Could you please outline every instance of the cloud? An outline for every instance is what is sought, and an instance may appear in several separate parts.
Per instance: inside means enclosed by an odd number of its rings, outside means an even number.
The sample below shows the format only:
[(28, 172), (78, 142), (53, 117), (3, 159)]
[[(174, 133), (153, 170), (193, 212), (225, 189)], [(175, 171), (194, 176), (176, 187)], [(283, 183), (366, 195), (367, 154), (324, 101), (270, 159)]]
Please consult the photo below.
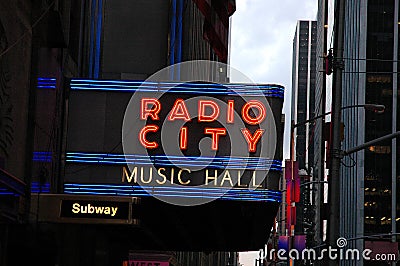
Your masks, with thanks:
[[(253, 0), (236, 0), (237, 8), (232, 18), (231, 39), (231, 66), (242, 72), (256, 83), (271, 83), (283, 85), (285, 88), (285, 98), (283, 111), (286, 115), (285, 126), (284, 149), (284, 158), (289, 158), (289, 140), (290, 120), (291, 84), (293, 40), (295, 32), (296, 26), (298, 20), (315, 20), (317, 11), (317, 0), (281, 0), (277, 1)], [(240, 254), (240, 261), (245, 266), (253, 266), (259, 252), (245, 252)], [(235, 82), (233, 75), (231, 82)]]
[[(231, 66), (242, 72), (252, 80), (257, 83), (271, 83), (283, 85), (285, 88), (284, 112), (286, 116), (286, 123), (285, 132), (289, 131), (290, 112), (292, 60), (293, 40), (297, 22), (299, 20), (315, 20), (317, 11), (317, 0), (282, 0), (276, 1), (254, 0), (236, 0), (237, 8), (232, 18), (231, 39)], [(288, 158), (288, 137), (285, 133), (284, 156), (284, 158)], [(235, 83), (234, 76), (231, 81)]]
[(245, 74), (249, 76), (257, 82), (266, 82), (283, 83), (286, 87), (290, 85), (291, 65), (292, 43), (296, 26), (297, 20), (306, 19), (315, 19), (316, 10), (317, 4), (316, 0), (304, 0), (300, 1), (292, 0), (280, 0), (278, 5), (275, 1), (255, 0), (237, 0), (237, 9), (232, 18), (231, 43), (231, 65), (236, 68), (246, 70)]

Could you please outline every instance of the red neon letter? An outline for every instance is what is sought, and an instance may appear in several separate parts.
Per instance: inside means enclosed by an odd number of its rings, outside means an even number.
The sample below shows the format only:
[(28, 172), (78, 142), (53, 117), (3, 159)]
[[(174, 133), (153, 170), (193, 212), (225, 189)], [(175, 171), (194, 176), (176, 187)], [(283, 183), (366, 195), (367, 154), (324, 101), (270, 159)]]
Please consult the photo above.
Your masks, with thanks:
[(158, 126), (156, 125), (148, 125), (141, 129), (141, 130), (139, 133), (139, 140), (142, 145), (146, 148), (153, 149), (158, 147), (158, 143), (154, 142), (149, 142), (146, 138), (147, 131), (148, 132), (157, 132), (158, 130)]
[(175, 102), (173, 107), (168, 118), (169, 121), (173, 121), (176, 119), (181, 119), (185, 121), (189, 121), (191, 120), (187, 109), (183, 99), (177, 99)]
[(261, 137), (264, 132), (264, 130), (262, 129), (257, 129), (254, 134), (253, 137), (251, 134), (249, 130), (245, 128), (240, 130), (242, 131), (242, 133), (244, 136), (248, 144), (249, 152), (255, 152), (257, 143)]
[(187, 149), (187, 127), (182, 127), (180, 131), (180, 149), (183, 150)]
[[(157, 99), (151, 98), (143, 98), (141, 101), (141, 118), (142, 120), (146, 120), (149, 115), (152, 119), (153, 120), (159, 120), (158, 113), (160, 112), (161, 108), (161, 104)], [(153, 105), (152, 108), (148, 109), (148, 105), (151, 104)]]
[[(265, 119), (266, 115), (266, 111), (265, 107), (260, 101), (256, 100), (252, 100), (248, 102), (242, 107), (242, 117), (245, 122), (251, 125), (255, 125), (259, 124)], [(253, 107), (257, 109), (258, 109), (258, 116), (254, 117), (251, 117), (249, 114), (249, 110)]]
[(227, 123), (234, 123), (234, 100), (229, 100), (228, 102), (227, 119)]
[(205, 128), (205, 134), (211, 134), (212, 136), (212, 150), (218, 150), (219, 138), (220, 135), (226, 135), (226, 129), (224, 128)]
[[(214, 101), (208, 100), (201, 100), (199, 101), (198, 110), (198, 121), (201, 122), (211, 122), (217, 119), (219, 115), (220, 111), (219, 106)], [(205, 114), (205, 109), (207, 106), (212, 108), (213, 111), (212, 114), (208, 115)]]

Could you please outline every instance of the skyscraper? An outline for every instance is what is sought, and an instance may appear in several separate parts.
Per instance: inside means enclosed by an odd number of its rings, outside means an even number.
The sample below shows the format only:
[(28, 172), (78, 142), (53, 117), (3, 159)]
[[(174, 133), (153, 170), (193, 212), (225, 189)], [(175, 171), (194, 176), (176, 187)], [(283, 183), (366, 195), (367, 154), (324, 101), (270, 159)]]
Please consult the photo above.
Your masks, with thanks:
[[(292, 110), (291, 115), (293, 123), (296, 124), (314, 117), (315, 74), (316, 76), (315, 64), (316, 60), (316, 21), (298, 21), (293, 42), (293, 55), (292, 78)], [(313, 142), (311, 141), (313, 129), (309, 124), (305, 124), (294, 129), (295, 135), (295, 158), (299, 163), (299, 169), (304, 169), (309, 175), (313, 165)]]
[[(314, 106), (315, 84), (316, 70), (315, 65), (316, 63), (317, 21), (298, 21), (294, 38), (293, 43), (292, 90), (292, 108), (291, 110), (292, 124), (295, 125), (314, 117)], [(291, 145), (295, 156), (291, 159), (298, 161), (300, 171), (302, 180), (308, 182), (312, 174), (314, 158), (313, 147), (314, 147), (313, 138), (315, 127), (313, 124), (305, 123), (295, 127), (291, 133), (295, 136)], [(311, 210), (305, 206), (310, 205), (311, 195), (308, 186), (301, 186), (301, 194), (300, 201), (296, 208), (296, 233), (300, 234), (304, 234), (304, 210)]]
[[(397, 119), (398, 115), (398, 42), (399, 8), (398, 1), (354, 1), (345, 1), (344, 32), (344, 51), (343, 58), (335, 58), (336, 67), (343, 62), (342, 95), (342, 119), (344, 126), (343, 140), (341, 150), (348, 150), (399, 130)], [(340, 196), (340, 236), (350, 240), (346, 247), (361, 250), (372, 245), (384, 247), (390, 252), (391, 248), (390, 241), (395, 241), (396, 237), (389, 235), (399, 231), (398, 187), (399, 175), (399, 142), (394, 139), (372, 144), (365, 149), (344, 157), (342, 161), (340, 181), (340, 191), (333, 192)], [(319, 1), (320, 28), (329, 26), (326, 22), (330, 12), (326, 8), (332, 1)], [(329, 150), (325, 155), (320, 151), (324, 141), (323, 134), (319, 134), (319, 150), (315, 157), (319, 157), (319, 168), (318, 175), (323, 179), (324, 172), (322, 162), (327, 155), (329, 163)], [(364, 108), (366, 104), (380, 104), (386, 107), (384, 113), (377, 112)], [(342, 265), (381, 265), (377, 262), (342, 261)], [(382, 242), (372, 242), (368, 235), (381, 235)], [(324, 91), (324, 81), (320, 75), (317, 91)], [(331, 94), (328, 77), (325, 96), (328, 100)], [(324, 46), (318, 49), (326, 52), (326, 46), (330, 37), (324, 39)], [(339, 178), (332, 176), (328, 178)], [(336, 48), (331, 46), (327, 48)]]
[[(343, 110), (342, 118), (345, 125), (344, 138), (342, 150), (348, 149), (399, 130), (397, 123), (398, 109), (397, 95), (398, 89), (397, 79), (398, 39), (398, 17), (399, 7), (397, 1), (370, 1), (366, 4), (356, 1), (349, 1), (345, 8), (347, 9), (344, 45), (344, 69), (342, 106), (348, 106), (364, 104), (383, 104), (386, 108), (384, 114), (379, 114), (360, 108)], [(372, 145), (366, 149), (344, 158), (341, 179), (341, 200), (343, 208), (340, 215), (341, 223), (340, 234), (347, 238), (363, 236), (374, 234), (383, 234), (398, 231), (397, 197), (399, 173), (397, 166), (399, 162), (399, 148), (398, 143), (395, 139), (385, 141)], [(361, 239), (354, 244), (358, 248), (363, 247), (367, 240)]]

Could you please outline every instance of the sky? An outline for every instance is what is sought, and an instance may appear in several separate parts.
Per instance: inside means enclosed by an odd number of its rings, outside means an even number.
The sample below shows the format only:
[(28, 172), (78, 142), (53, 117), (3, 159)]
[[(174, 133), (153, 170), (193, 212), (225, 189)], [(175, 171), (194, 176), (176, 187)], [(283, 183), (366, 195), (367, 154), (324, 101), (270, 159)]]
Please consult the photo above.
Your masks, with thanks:
[[(243, 73), (256, 83), (269, 83), (283, 85), (285, 88), (285, 95), (283, 111), (286, 117), (285, 126), (285, 132), (289, 132), (290, 105), (293, 38), (298, 20), (316, 20), (317, 8), (317, 0), (281, 0), (277, 1), (267, 0), (236, 0), (236, 10), (232, 17), (231, 36), (231, 44), (230, 65)], [(259, 251), (252, 252), (240, 253), (240, 262), (245, 266), (254, 266)], [(284, 158), (289, 158), (289, 136), (285, 133), (284, 140)], [(233, 76), (231, 82), (240, 82), (240, 80), (235, 81)]]

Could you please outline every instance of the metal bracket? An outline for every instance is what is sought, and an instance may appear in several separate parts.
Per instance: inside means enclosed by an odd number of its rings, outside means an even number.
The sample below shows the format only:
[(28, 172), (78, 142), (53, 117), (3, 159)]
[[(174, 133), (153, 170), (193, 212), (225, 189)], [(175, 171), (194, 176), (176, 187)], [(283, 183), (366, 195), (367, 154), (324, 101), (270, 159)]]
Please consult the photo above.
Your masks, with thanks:
[(339, 69), (343, 70), (345, 65), (344, 60), (334, 59), (333, 63), (333, 67)]
[(332, 156), (335, 158), (343, 159), (345, 155), (345, 152), (343, 150), (339, 149), (335, 149), (333, 150), (332, 151)]

